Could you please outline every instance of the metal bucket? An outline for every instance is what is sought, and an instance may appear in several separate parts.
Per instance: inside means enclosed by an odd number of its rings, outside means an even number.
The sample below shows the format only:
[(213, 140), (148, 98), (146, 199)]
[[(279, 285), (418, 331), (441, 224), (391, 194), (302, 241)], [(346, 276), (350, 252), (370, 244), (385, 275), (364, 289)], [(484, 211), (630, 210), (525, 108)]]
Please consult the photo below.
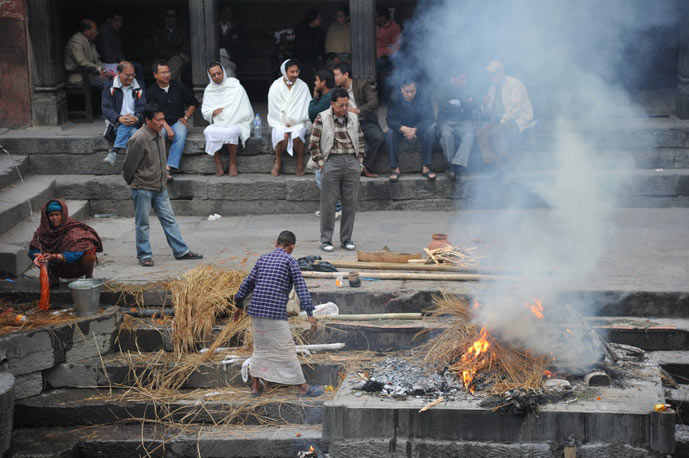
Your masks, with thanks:
[(70, 282), (68, 285), (71, 291), (73, 299), (75, 312), (77, 316), (83, 316), (95, 313), (99, 310), (100, 304), (100, 298), (104, 282), (102, 280), (94, 279), (81, 279)]

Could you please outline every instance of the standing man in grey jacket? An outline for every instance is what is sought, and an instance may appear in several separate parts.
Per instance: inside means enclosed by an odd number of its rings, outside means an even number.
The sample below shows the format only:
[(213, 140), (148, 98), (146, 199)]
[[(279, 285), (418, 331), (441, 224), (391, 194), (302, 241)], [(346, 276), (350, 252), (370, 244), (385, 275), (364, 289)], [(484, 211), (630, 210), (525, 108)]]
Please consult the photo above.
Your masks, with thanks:
[(165, 120), (165, 115), (157, 105), (148, 104), (143, 111), (144, 125), (129, 139), (127, 156), (123, 168), (123, 176), (127, 184), (132, 188), (131, 193), (135, 208), (136, 241), (137, 255), (140, 265), (150, 267), (154, 265), (149, 237), (149, 216), (151, 208), (155, 210), (173, 254), (177, 260), (194, 260), (204, 258), (189, 249), (183, 239), (172, 208), (166, 186), (167, 182), (165, 141), (161, 134)]
[(349, 98), (347, 91), (341, 87), (332, 90), (331, 107), (317, 115), (314, 121), (310, 138), (309, 149), (313, 161), (322, 172), (322, 183), (320, 199), (320, 211), (321, 249), (326, 252), (333, 252), (332, 237), (335, 221), (335, 205), (338, 201), (342, 202), (342, 217), (340, 225), (340, 240), (343, 248), (354, 251), (357, 247), (352, 240), (352, 236), (360, 181), (362, 163), (365, 157), (366, 146), (357, 115), (348, 110)]

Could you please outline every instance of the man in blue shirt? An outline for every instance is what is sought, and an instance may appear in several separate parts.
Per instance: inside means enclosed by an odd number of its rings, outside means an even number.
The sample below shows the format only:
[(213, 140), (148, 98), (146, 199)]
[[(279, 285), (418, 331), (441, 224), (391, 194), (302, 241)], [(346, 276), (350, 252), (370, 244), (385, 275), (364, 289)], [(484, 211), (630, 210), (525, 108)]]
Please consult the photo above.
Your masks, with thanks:
[(291, 231), (282, 231), (278, 237), (274, 251), (260, 257), (247, 278), (244, 280), (234, 298), (235, 304), (240, 308), (244, 299), (253, 292), (247, 313), (252, 317), (252, 328), (254, 340), (254, 350), (249, 365), (249, 372), (252, 378), (252, 394), (257, 395), (261, 392), (260, 386), (267, 382), (285, 385), (299, 385), (300, 393), (306, 396), (319, 396), (324, 392), (321, 386), (309, 386), (306, 382), (299, 362), (287, 317), (286, 307), (291, 289), (295, 289), (300, 302), (301, 309), (307, 313), (309, 321), (315, 328), (316, 320), (313, 316), (314, 308), (311, 297), (296, 260), (291, 255), (296, 245), (296, 237)]

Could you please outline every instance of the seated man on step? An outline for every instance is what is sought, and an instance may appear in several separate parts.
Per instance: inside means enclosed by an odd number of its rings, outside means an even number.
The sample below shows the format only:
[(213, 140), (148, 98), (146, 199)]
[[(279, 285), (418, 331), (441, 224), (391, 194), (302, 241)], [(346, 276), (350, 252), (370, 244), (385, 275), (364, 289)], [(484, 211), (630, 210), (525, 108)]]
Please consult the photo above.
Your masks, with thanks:
[(237, 149), (240, 138), (243, 146), (251, 134), (251, 124), (254, 114), (252, 107), (247, 94), (240, 82), (235, 78), (229, 76), (219, 62), (212, 62), (208, 67), (209, 83), (204, 92), (201, 110), (204, 118), (210, 125), (204, 129), (204, 136), (206, 141), (205, 152), (214, 157), (216, 166), (216, 175), (220, 176), (224, 175), (224, 168), (220, 154), (224, 145), (228, 145), (230, 162), (228, 172), (230, 176), (238, 175), (237, 160)]
[(67, 206), (63, 200), (55, 199), (46, 203), (42, 209), (40, 225), (36, 230), (29, 246), (29, 256), (38, 268), (43, 263), (48, 263), (48, 272), (51, 286), (55, 287), (59, 286), (59, 278), (65, 278), (69, 279), (83, 277), (91, 278), (97, 261), (96, 253), (103, 251), (102, 241), (94, 229), (87, 225), (70, 218)]
[(274, 166), (271, 172), (272, 176), (279, 176), (281, 168), (281, 155), (285, 150), (292, 156), (296, 153), (297, 161), (296, 176), (304, 176), (304, 158), (305, 140), (309, 115), (308, 111), (310, 102), (312, 98), (307, 84), (299, 78), (300, 70), (299, 64), (296, 60), (288, 59), (280, 66), (282, 76), (273, 82), (268, 92), (268, 123), (272, 130), (272, 143), (276, 154)]
[(115, 127), (115, 138), (113, 146), (103, 160), (111, 165), (115, 163), (118, 152), (126, 149), (128, 141), (141, 125), (145, 103), (145, 99), (142, 88), (135, 78), (135, 70), (133, 64), (123, 60), (117, 67), (118, 73), (109, 85), (103, 90), (101, 98), (102, 111), (107, 123)]

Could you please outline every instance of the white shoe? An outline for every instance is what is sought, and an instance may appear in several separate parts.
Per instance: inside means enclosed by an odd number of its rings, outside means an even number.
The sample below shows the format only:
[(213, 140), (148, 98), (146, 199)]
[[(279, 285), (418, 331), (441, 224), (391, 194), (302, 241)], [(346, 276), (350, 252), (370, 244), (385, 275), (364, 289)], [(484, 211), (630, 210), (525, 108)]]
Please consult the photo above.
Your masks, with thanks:
[(315, 216), (320, 217), (320, 210), (318, 210), (315, 212)]
[(340, 219), (342, 215), (342, 211), (336, 211), (335, 216), (335, 220), (339, 220)]
[(109, 151), (103, 161), (111, 165), (114, 165), (117, 159), (117, 154), (115, 151), (111, 150), (112, 151)]

